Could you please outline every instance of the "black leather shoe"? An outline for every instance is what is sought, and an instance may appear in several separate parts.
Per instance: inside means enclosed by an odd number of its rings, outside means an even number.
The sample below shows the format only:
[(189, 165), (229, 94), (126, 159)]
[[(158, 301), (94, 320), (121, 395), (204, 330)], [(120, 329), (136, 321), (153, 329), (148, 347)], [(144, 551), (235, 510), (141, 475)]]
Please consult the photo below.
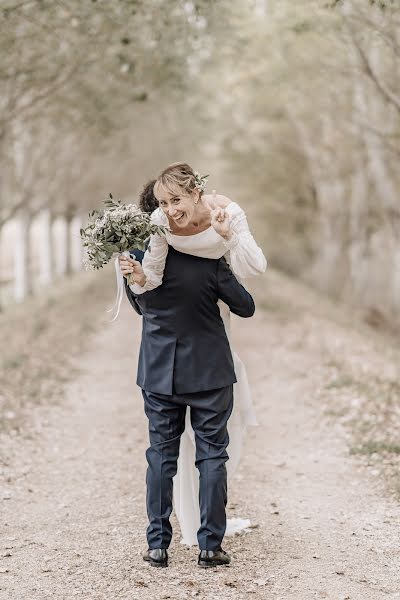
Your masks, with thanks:
[(215, 551), (208, 550), (204, 550), (200, 551), (198, 559), (198, 566), (205, 568), (210, 567), (214, 567), (220, 565), (228, 565), (230, 562), (230, 557), (224, 550), (220, 549)]
[(166, 549), (148, 549), (142, 556), (145, 561), (149, 562), (152, 566), (157, 567), (168, 567), (168, 554)]

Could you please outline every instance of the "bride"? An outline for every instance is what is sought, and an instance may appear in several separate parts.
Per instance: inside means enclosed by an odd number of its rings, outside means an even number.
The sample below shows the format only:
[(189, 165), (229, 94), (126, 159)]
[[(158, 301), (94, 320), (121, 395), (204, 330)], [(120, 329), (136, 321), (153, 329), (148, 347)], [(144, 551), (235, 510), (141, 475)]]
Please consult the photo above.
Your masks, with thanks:
[[(266, 269), (267, 263), (262, 251), (257, 245), (249, 229), (245, 213), (237, 203), (222, 195), (204, 195), (206, 178), (201, 176), (186, 163), (177, 162), (164, 169), (155, 182), (145, 188), (141, 200), (142, 209), (148, 210), (152, 203), (151, 196), (154, 192), (154, 203), (159, 205), (152, 213), (151, 222), (168, 227), (166, 236), (151, 235), (149, 247), (144, 256), (141, 269), (139, 263), (123, 256), (119, 258), (120, 266), (130, 264), (136, 283), (129, 286), (135, 294), (141, 294), (161, 285), (169, 244), (179, 252), (214, 259), (224, 256), (238, 280), (263, 273)], [(177, 473), (174, 479), (173, 502), (182, 533), (182, 543), (189, 545), (197, 544), (196, 534), (200, 524), (198, 497), (199, 491), (199, 476), (195, 464), (195, 440), (188, 409), (186, 416), (185, 431), (181, 438), (181, 442)], [(242, 444), (247, 426), (257, 424), (245, 368), (236, 353), (232, 351), (237, 382), (234, 386), (234, 408), (228, 424), (229, 438), (227, 470), (228, 478), (232, 477), (240, 460)], [(245, 528), (251, 523), (246, 519), (228, 519), (226, 535), (232, 534)], [(227, 334), (230, 340), (230, 311), (222, 301), (218, 302)]]

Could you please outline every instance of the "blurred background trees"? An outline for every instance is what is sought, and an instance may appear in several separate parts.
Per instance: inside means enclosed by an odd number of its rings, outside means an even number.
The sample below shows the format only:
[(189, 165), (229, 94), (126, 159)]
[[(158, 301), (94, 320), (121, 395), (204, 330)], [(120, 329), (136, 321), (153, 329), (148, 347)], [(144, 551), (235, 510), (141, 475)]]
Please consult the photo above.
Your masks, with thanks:
[[(109, 192), (127, 201), (135, 200), (142, 185), (171, 161), (185, 160), (204, 173), (210, 173), (210, 186), (240, 202), (248, 211), (251, 224), (271, 263), (341, 299), (361, 304), (377, 317), (396, 319), (400, 308), (399, 172), (396, 168), (400, 150), (400, 4), (393, 0), (264, 0), (228, 1), (126, 0), (98, 1), (3, 0), (1, 4), (0, 45), (0, 234), (2, 238), (2, 292), (12, 286), (18, 300), (60, 275), (81, 267), (76, 231), (89, 210), (99, 206)], [(33, 251), (29, 241), (36, 230)]]

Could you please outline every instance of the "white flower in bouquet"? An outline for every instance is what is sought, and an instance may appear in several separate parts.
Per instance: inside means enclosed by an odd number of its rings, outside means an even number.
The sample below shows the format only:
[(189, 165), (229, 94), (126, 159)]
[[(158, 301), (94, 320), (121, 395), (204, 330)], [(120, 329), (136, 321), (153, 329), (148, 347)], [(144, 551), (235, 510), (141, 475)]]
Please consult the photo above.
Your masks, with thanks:
[[(87, 255), (83, 260), (86, 270), (101, 269), (116, 254), (127, 254), (130, 249), (135, 248), (144, 250), (147, 242), (151, 234), (164, 235), (166, 228), (150, 222), (150, 214), (143, 212), (134, 204), (123, 204), (119, 201), (114, 199), (110, 193), (110, 198), (104, 201), (106, 208), (102, 211), (95, 210), (89, 213), (89, 223), (85, 228), (80, 230), (81, 239), (87, 250)], [(129, 284), (134, 283), (132, 274), (129, 274), (127, 280)]]

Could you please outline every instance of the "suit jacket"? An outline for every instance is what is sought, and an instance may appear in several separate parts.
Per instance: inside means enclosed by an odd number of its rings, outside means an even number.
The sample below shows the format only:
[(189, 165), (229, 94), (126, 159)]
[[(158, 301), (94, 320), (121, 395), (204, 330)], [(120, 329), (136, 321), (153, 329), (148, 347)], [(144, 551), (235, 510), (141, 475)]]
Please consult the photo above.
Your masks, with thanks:
[[(140, 315), (142, 315), (140, 308), (136, 300), (136, 296), (132, 292), (127, 282), (126, 276), (124, 279), (125, 290), (130, 303), (136, 312)], [(133, 254), (135, 259), (141, 263), (143, 259), (144, 255), (144, 251), (140, 250), (134, 248), (130, 250), (131, 257), (133, 258)]]
[(221, 388), (236, 382), (231, 350), (217, 302), (220, 299), (227, 304), (232, 312), (242, 317), (249, 317), (254, 314), (255, 306), (252, 297), (236, 279), (224, 259), (214, 260), (181, 253), (169, 246), (162, 286), (141, 295), (134, 295), (125, 281), (125, 288), (132, 306), (143, 315), (141, 344), (138, 364), (137, 383), (144, 390), (170, 395), (174, 392), (181, 394)]

